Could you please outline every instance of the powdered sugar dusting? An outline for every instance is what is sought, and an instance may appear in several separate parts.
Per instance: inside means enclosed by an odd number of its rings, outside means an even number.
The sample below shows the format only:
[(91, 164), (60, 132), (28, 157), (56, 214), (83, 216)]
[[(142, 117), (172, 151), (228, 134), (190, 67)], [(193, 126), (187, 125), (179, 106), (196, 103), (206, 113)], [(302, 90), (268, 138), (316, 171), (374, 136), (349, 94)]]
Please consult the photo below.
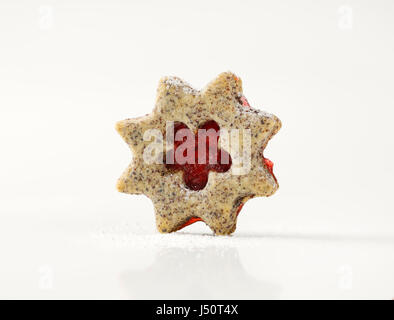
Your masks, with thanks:
[(223, 248), (254, 247), (262, 244), (262, 237), (248, 237), (226, 236), (215, 236), (208, 233), (203, 234), (176, 232), (178, 233), (162, 234), (155, 232), (147, 232), (137, 225), (132, 226), (124, 224), (117, 226), (98, 230), (90, 235), (93, 240), (102, 242), (107, 245), (138, 248), (142, 249), (149, 248), (157, 248), (161, 249), (166, 248), (178, 248), (189, 249), (214, 247)]
[[(271, 114), (265, 111), (258, 109), (253, 108), (253, 107), (246, 108), (243, 106), (238, 102), (234, 105), (236, 105), (236, 111), (237, 115), (250, 114), (258, 115), (263, 118), (267, 118), (272, 119), (274, 118), (273, 114)], [(260, 118), (257, 117), (253, 118), (252, 116), (251, 120), (259, 121)]]
[(172, 86), (178, 87), (182, 89), (184, 93), (194, 95), (198, 94), (198, 90), (195, 89), (190, 85), (179, 78), (177, 77), (167, 77), (164, 81), (164, 82), (167, 86), (167, 89), (170, 89), (171, 85)]

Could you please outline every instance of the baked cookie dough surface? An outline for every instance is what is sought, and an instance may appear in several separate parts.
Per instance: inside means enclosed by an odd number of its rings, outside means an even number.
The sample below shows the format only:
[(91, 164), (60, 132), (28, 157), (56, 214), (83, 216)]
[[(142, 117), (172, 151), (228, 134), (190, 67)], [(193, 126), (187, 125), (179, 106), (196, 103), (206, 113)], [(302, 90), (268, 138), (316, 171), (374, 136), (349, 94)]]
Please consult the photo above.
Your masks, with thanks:
[[(280, 120), (274, 115), (243, 105), (242, 81), (230, 71), (221, 74), (200, 91), (195, 89), (178, 77), (165, 77), (160, 80), (154, 109), (152, 113), (142, 117), (120, 121), (116, 125), (116, 129), (130, 147), (133, 155), (132, 161), (117, 182), (117, 189), (121, 192), (132, 194), (144, 194), (152, 200), (155, 210), (157, 228), (162, 234), (178, 230), (194, 221), (204, 221), (216, 235), (227, 235), (235, 232), (238, 213), (243, 204), (252, 197), (272, 195), (278, 188), (278, 183), (264, 160), (263, 152), (268, 142), (281, 126)], [(223, 129), (237, 129), (241, 132), (250, 132), (250, 167), (247, 173), (235, 175), (236, 165), (232, 163), (232, 168), (226, 172), (209, 172), (207, 185), (201, 190), (190, 190), (185, 184), (182, 171), (169, 170), (164, 163), (147, 163), (144, 159), (144, 150), (153, 141), (144, 139), (144, 132), (149, 129), (159, 130), (166, 140), (166, 126), (169, 121), (185, 123), (191, 131), (196, 132), (200, 125), (213, 119)], [(241, 156), (228, 149), (233, 160)], [(240, 141), (241, 151), (244, 143), (241, 136)]]

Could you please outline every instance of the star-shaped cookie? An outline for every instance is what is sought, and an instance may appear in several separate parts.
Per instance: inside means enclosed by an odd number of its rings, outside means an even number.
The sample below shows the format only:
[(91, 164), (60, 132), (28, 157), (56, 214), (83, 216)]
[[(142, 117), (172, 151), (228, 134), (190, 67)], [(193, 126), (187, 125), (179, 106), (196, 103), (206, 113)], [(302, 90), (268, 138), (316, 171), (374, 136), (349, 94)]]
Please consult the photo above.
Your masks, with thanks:
[[(242, 92), (242, 81), (230, 71), (221, 74), (200, 91), (194, 89), (180, 78), (174, 77), (163, 77), (159, 83), (155, 107), (152, 113), (142, 117), (117, 122), (116, 129), (130, 147), (133, 154), (132, 162), (119, 179), (117, 185), (118, 191), (130, 194), (144, 194), (152, 200), (155, 210), (157, 227), (160, 232), (165, 233), (176, 231), (187, 225), (196, 221), (204, 221), (217, 235), (227, 235), (235, 231), (238, 214), (243, 204), (252, 197), (272, 195), (278, 189), (278, 184), (272, 172), (272, 163), (263, 157), (263, 152), (268, 142), (281, 126), (280, 120), (275, 116), (250, 107)], [(180, 123), (194, 133), (203, 125), (214, 121), (220, 128), (219, 147), (230, 154), (232, 163), (230, 170), (208, 170), (208, 178), (202, 188), (194, 188), (185, 183), (185, 170), (173, 170), (162, 161), (167, 151), (175, 146), (167, 143), (166, 134), (171, 122)], [(158, 154), (156, 162), (147, 162), (144, 153), (153, 140), (143, 136), (149, 129), (162, 134), (164, 150), (163, 154)], [(233, 132), (238, 133), (238, 148), (233, 148)], [(225, 137), (221, 132), (230, 132)]]

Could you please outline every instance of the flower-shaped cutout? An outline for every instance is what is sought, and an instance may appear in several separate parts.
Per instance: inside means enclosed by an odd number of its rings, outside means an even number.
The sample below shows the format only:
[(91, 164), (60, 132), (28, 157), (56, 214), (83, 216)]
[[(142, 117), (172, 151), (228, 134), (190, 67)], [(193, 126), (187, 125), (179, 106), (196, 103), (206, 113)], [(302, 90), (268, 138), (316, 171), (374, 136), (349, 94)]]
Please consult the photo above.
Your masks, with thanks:
[[(215, 121), (210, 120), (199, 127), (198, 133), (194, 134), (194, 139), (188, 140), (184, 138), (190, 135), (190, 129), (183, 123), (176, 123), (174, 127), (174, 148), (167, 152), (165, 160), (166, 167), (175, 171), (179, 170), (183, 171), (183, 176), (185, 184), (190, 190), (201, 190), (206, 186), (208, 179), (209, 171), (222, 172), (227, 172), (231, 166), (231, 156), (224, 150), (218, 147), (219, 133), (220, 128)], [(182, 158), (187, 161), (182, 164), (178, 162), (176, 156), (181, 146)], [(180, 136), (183, 138), (176, 140), (175, 138), (182, 130), (186, 131), (186, 135)]]

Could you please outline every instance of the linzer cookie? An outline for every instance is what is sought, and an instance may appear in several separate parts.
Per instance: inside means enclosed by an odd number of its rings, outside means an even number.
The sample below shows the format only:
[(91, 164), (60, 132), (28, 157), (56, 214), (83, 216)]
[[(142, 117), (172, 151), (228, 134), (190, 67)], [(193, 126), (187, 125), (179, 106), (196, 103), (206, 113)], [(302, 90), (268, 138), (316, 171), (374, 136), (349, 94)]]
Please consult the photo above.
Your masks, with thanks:
[(264, 149), (271, 138), (281, 127), (281, 121), (275, 116), (251, 107), (242, 92), (242, 81), (235, 75), (228, 72), (221, 74), (201, 91), (196, 90), (178, 77), (165, 77), (160, 80), (155, 107), (151, 114), (137, 118), (124, 120), (117, 123), (116, 129), (130, 147), (133, 154), (132, 162), (119, 179), (117, 185), (118, 191), (131, 194), (144, 194), (152, 200), (155, 208), (157, 229), (164, 234), (176, 231), (197, 221), (204, 221), (217, 235), (228, 235), (235, 231), (238, 214), (246, 201), (254, 197), (271, 195), (279, 188), (272, 169), (274, 164), (263, 156)]

